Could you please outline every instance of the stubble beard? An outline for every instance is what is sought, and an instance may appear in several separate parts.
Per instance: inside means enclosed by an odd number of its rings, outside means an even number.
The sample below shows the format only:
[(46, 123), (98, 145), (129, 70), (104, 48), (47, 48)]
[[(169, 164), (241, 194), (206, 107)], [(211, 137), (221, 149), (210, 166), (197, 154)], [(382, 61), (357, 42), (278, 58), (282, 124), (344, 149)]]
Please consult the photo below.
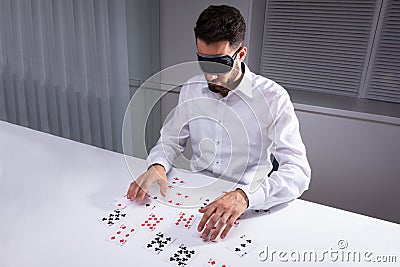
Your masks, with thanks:
[(222, 95), (226, 95), (230, 90), (234, 89), (233, 86), (238, 75), (239, 75), (240, 71), (236, 64), (235, 65), (234, 69), (232, 69), (232, 72), (226, 82), (221, 82), (217, 80), (212, 81), (208, 82), (208, 84), (209, 90), (215, 93), (219, 93)]

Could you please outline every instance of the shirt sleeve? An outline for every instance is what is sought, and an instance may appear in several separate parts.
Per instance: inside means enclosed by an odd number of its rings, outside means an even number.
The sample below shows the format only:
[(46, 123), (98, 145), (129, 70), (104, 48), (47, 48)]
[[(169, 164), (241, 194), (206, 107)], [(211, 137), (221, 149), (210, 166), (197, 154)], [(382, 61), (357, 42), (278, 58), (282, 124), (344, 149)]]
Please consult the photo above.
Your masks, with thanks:
[(184, 151), (189, 134), (188, 115), (187, 104), (184, 102), (187, 98), (187, 92), (185, 84), (181, 89), (177, 106), (171, 114), (173, 115), (166, 118), (166, 122), (160, 130), (160, 138), (149, 154), (146, 161), (149, 166), (156, 163), (163, 165), (167, 173), (171, 170), (173, 161)]
[(273, 206), (292, 200), (301, 196), (303, 192), (307, 190), (311, 179), (311, 169), (306, 156), (306, 150), (301, 138), (299, 130), (299, 123), (289, 96), (286, 91), (274, 99), (271, 105), (271, 110), (275, 113), (274, 121), (268, 129), (268, 136), (272, 142), (272, 152), (279, 164), (279, 168), (268, 177), (270, 169), (265, 166), (258, 166), (250, 169), (243, 175), (250, 176), (251, 184), (239, 186), (246, 194), (249, 200), (249, 208), (258, 208), (267, 209)]

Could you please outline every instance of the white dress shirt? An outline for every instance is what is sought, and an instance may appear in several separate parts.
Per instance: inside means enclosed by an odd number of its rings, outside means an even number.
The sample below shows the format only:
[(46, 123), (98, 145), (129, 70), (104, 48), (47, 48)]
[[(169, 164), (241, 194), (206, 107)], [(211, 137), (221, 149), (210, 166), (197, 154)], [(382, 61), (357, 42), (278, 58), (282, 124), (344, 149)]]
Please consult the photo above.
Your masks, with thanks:
[[(172, 166), (172, 162), (185, 150), (186, 140), (190, 138), (193, 152), (190, 164), (192, 171), (205, 171), (232, 181), (237, 182), (237, 187), (245, 192), (249, 200), (249, 208), (261, 208), (266, 209), (281, 203), (289, 201), (298, 197), (308, 188), (311, 176), (311, 170), (306, 155), (306, 150), (299, 132), (299, 124), (287, 91), (277, 83), (264, 77), (252, 73), (246, 65), (242, 63), (244, 74), (243, 79), (237, 87), (229, 92), (227, 96), (223, 97), (218, 93), (211, 92), (203, 75), (196, 76), (183, 85), (180, 92), (178, 105), (169, 117), (161, 130), (161, 135), (156, 145), (151, 151), (147, 159), (149, 165), (156, 163), (162, 164), (168, 173)], [(267, 177), (272, 168), (270, 158), (271, 152), (279, 163), (279, 169)]]

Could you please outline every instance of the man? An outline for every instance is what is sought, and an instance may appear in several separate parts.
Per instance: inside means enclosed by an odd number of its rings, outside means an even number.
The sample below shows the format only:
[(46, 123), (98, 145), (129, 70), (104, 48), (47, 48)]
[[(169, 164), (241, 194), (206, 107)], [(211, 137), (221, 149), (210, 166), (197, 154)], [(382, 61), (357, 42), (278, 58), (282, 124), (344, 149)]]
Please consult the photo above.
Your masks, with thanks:
[[(154, 183), (159, 183), (161, 195), (166, 196), (167, 182), (166, 173), (171, 169), (173, 160), (184, 150), (188, 137), (191, 141), (193, 152), (191, 163), (192, 170), (204, 171), (223, 176), (240, 184), (233, 190), (228, 192), (198, 211), (204, 214), (198, 226), (198, 232), (203, 231), (201, 238), (213, 240), (219, 236), (225, 238), (236, 220), (247, 208), (266, 208), (297, 198), (308, 188), (311, 172), (306, 156), (306, 152), (300, 136), (298, 121), (287, 92), (275, 82), (252, 73), (244, 63), (247, 52), (244, 41), (246, 27), (244, 19), (236, 8), (224, 6), (210, 6), (201, 13), (194, 29), (196, 40), (198, 61), (204, 74), (190, 80), (182, 87), (179, 98), (179, 104), (172, 118), (162, 127), (160, 139), (148, 156), (149, 169), (131, 184), (127, 194), (129, 199), (142, 201), (148, 189)], [(269, 157), (272, 152), (280, 165), (278, 170), (267, 176), (273, 167)]]

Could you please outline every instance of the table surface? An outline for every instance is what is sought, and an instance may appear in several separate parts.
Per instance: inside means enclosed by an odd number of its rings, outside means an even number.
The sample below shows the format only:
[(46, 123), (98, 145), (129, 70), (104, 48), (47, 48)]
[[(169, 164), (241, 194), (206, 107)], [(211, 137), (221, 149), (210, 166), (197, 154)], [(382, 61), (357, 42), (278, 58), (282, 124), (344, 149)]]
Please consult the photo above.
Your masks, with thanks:
[[(209, 257), (214, 257), (235, 266), (283, 266), (294, 263), (298, 266), (309, 266), (307, 259), (294, 262), (296, 255), (302, 255), (307, 251), (315, 251), (321, 266), (330, 265), (363, 266), (364, 256), (368, 251), (369, 266), (382, 266), (376, 260), (396, 260), (398, 263), (385, 263), (385, 266), (398, 266), (400, 259), (400, 228), (397, 224), (309, 202), (301, 200), (296, 200), (280, 207), (272, 208), (270, 214), (245, 217), (238, 227), (234, 227), (226, 240), (208, 244), (194, 240), (195, 226), (188, 231), (177, 234), (178, 240), (158, 256), (141, 247), (155, 234), (141, 229), (122, 247), (106, 241), (110, 228), (100, 223), (97, 219), (112, 209), (111, 201), (125, 193), (132, 179), (123, 155), (0, 121), (0, 266), (162, 266), (172, 266), (164, 260), (181, 243), (192, 244), (198, 253), (188, 266), (204, 266)], [(255, 238), (258, 244), (257, 248), (244, 258), (237, 256), (226, 248), (233, 239), (245, 233)], [(158, 230), (169, 231), (173, 226), (172, 221), (179, 209), (159, 204), (157, 209), (167, 215), (168, 220), (161, 224)], [(145, 160), (132, 158), (130, 162), (133, 166), (132, 175), (137, 176), (146, 169)], [(361, 263), (347, 262), (343, 252), (360, 252)], [(135, 210), (129, 210), (138, 216), (132, 218), (137, 219), (142, 212)], [(257, 258), (262, 250), (268, 253), (261, 253), (265, 261)], [(343, 244), (348, 246), (339, 248)]]

